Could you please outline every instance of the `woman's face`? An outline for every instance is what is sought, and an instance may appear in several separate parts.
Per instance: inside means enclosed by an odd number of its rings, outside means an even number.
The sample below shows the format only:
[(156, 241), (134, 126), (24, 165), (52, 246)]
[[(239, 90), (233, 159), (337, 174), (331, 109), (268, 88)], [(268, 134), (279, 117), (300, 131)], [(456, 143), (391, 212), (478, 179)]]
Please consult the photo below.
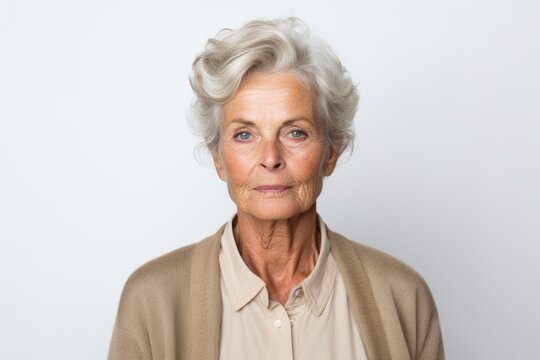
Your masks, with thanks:
[(261, 73), (251, 73), (247, 77), (232, 100), (224, 105), (220, 125), (220, 141), (218, 149), (213, 155), (215, 167), (220, 178), (227, 183), (230, 196), (237, 206), (238, 212), (263, 220), (280, 220), (287, 219), (311, 209), (322, 188), (323, 176), (328, 176), (333, 172), (339, 153), (328, 146), (324, 132), (316, 117), (314, 101), (308, 88), (292, 73), (265, 74)]

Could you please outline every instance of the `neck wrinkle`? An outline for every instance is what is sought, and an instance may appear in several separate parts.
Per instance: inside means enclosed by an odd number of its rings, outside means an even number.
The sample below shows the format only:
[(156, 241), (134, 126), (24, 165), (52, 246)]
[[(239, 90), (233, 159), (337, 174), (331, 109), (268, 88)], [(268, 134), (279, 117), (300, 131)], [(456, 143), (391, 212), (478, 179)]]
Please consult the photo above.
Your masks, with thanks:
[(287, 299), (291, 289), (302, 281), (313, 271), (319, 255), (320, 247), (320, 234), (317, 213), (314, 205), (311, 209), (290, 219), (279, 221), (263, 221), (238, 213), (233, 222), (233, 232), (238, 250), (243, 260), (250, 270), (264, 281), (272, 299), (276, 300), (283, 304)]

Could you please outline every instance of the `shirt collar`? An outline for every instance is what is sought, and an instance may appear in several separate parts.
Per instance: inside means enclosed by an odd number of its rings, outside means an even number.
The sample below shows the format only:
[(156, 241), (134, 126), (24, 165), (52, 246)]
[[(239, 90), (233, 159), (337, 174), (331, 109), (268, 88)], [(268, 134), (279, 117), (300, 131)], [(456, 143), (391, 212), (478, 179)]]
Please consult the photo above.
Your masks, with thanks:
[(265, 288), (265, 282), (253, 273), (247, 266), (241, 257), (236, 244), (233, 233), (233, 217), (226, 225), (221, 240), (221, 249), (219, 257), (220, 268), (227, 293), (235, 311), (239, 310), (253, 299), (261, 290)]
[(312, 272), (298, 285), (292, 290), (290, 296), (294, 296), (297, 289), (301, 288), (306, 299), (307, 304), (315, 315), (318, 316), (322, 313), (332, 293), (337, 276), (337, 266), (331, 253), (330, 244), (328, 240), (326, 226), (319, 215), (318, 220), (320, 235), (320, 249), (318, 258), (315, 266)]
[[(262, 291), (266, 297), (263, 302), (267, 307), (269, 303), (265, 283), (247, 267), (238, 250), (233, 233), (233, 217), (226, 225), (221, 240), (221, 249), (219, 257), (220, 267), (227, 294), (235, 311), (239, 310), (256, 297)], [(294, 303), (296, 295), (305, 296), (305, 300), (308, 306), (316, 316), (320, 315), (324, 309), (332, 292), (337, 275), (337, 267), (330, 250), (330, 244), (328, 240), (326, 226), (319, 216), (318, 223), (320, 234), (320, 249), (316, 264), (312, 272), (299, 284), (292, 289), (287, 304)]]

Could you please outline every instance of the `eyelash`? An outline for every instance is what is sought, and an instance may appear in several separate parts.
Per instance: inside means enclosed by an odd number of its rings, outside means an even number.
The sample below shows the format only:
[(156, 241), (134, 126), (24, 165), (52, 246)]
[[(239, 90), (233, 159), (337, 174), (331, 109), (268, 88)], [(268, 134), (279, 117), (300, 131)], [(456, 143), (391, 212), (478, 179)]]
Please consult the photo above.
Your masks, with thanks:
[[(293, 130), (292, 130), (287, 134), (289, 135), (294, 139), (301, 140), (299, 139), (303, 139), (308, 136), (307, 135), (304, 131), (297, 129)], [(300, 135), (299, 137), (295, 137), (291, 135), (294, 133), (299, 133)]]
[[(251, 139), (253, 135), (248, 131), (239, 131), (234, 134), (233, 137), (236, 141), (243, 142), (247, 142)], [(286, 134), (294, 140), (302, 140), (307, 137), (307, 133), (303, 131), (298, 129), (295, 129), (290, 131)], [(250, 137), (246, 139), (243, 139), (239, 138), (244, 134), (246, 134)], [(294, 133), (298, 133), (300, 136), (296, 137), (291, 135)]]
[[(250, 132), (246, 131), (240, 131), (236, 133), (235, 133), (233, 137), (236, 140), (242, 142), (246, 142), (250, 140), (252, 136), (252, 134)], [(240, 136), (243, 134), (247, 134), (251, 137), (248, 139), (240, 139)]]

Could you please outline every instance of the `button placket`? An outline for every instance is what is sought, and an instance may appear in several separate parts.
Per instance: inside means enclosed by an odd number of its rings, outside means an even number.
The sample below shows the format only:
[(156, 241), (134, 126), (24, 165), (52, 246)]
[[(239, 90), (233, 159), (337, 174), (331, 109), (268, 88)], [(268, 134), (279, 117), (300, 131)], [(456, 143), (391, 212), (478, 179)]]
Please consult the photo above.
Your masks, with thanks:
[(272, 311), (274, 318), (272, 325), (275, 336), (276, 342), (276, 351), (278, 355), (277, 358), (282, 359), (288, 359), (293, 360), (293, 350), (292, 325), (289, 317), (287, 312), (283, 306), (279, 303)]

